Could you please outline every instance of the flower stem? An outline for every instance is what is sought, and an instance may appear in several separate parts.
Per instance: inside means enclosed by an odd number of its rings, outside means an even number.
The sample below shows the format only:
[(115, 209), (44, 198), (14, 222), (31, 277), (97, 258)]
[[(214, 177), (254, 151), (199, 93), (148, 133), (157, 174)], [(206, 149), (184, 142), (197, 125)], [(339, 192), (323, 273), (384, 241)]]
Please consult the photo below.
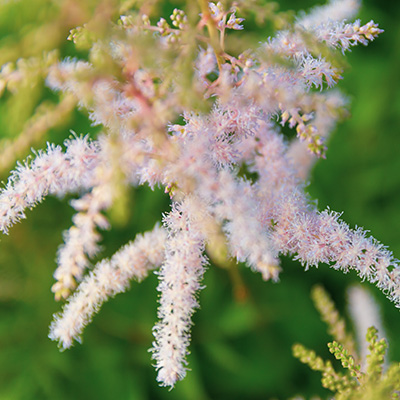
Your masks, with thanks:
[(213, 48), (217, 61), (219, 71), (221, 71), (221, 67), (224, 62), (222, 56), (223, 51), (222, 50), (219, 39), (218, 31), (211, 15), (207, 0), (198, 0), (199, 5), (201, 9), (202, 15), (202, 22), (204, 22), (207, 27), (209, 34), (211, 47)]

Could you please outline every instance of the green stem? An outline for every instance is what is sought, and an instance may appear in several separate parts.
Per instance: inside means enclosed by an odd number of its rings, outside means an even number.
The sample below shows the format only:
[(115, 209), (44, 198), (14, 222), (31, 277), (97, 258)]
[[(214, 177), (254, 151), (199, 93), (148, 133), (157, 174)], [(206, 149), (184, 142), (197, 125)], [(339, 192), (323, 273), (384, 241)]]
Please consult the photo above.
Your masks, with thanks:
[(216, 56), (217, 61), (219, 70), (221, 71), (221, 67), (224, 62), (222, 56), (223, 51), (220, 45), (218, 31), (212, 18), (208, 4), (208, 0), (198, 0), (201, 9), (202, 15), (203, 20), (204, 20), (208, 30), (210, 38), (210, 43), (213, 49)]

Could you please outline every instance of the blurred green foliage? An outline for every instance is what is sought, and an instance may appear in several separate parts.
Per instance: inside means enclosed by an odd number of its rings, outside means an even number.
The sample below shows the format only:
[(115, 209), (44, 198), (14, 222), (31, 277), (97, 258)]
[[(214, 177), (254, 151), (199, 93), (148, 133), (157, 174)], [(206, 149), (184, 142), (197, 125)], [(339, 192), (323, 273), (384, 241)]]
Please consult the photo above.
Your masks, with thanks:
[[(227, 271), (210, 266), (203, 281), (207, 288), (200, 293), (201, 309), (195, 314), (188, 376), (171, 392), (157, 386), (148, 350), (152, 341), (152, 327), (156, 319), (157, 297), (157, 277), (153, 275), (139, 285), (134, 283), (131, 290), (109, 301), (85, 332), (83, 344), (63, 353), (47, 337), (52, 314), (60, 309), (50, 291), (56, 251), (62, 240), (62, 231), (70, 226), (72, 213), (66, 200), (50, 198), (29, 213), (27, 220), (13, 228), (9, 236), (0, 239), (0, 399), (14, 400), (113, 399), (135, 400), (158, 399), (194, 400), (211, 399), (284, 399), (296, 394), (328, 396), (328, 392), (321, 388), (319, 378), (296, 360), (291, 353), (292, 344), (299, 341), (325, 358), (330, 357), (326, 344), (329, 339), (310, 298), (310, 289), (316, 282), (324, 285), (341, 311), (345, 314), (345, 289), (359, 279), (353, 274), (343, 275), (324, 266), (305, 272), (299, 264), (283, 258), (281, 283), (264, 282), (244, 266), (240, 266), (241, 277), (250, 295), (245, 301), (238, 302), (233, 295), (233, 283)], [(352, 98), (351, 117), (340, 125), (330, 141), (326, 160), (322, 160), (314, 169), (309, 190), (312, 197), (318, 199), (320, 208), (328, 206), (344, 213), (344, 219), (351, 224), (365, 227), (400, 256), (400, 92), (398, 74), (400, 67), (400, 3), (365, 0), (360, 17), (365, 23), (373, 18), (386, 31), (367, 48), (355, 48), (348, 57), (349, 67), (339, 85)], [(168, 208), (168, 199), (162, 191), (142, 188), (131, 192), (129, 208), (131, 212), (126, 224), (105, 232), (103, 243), (105, 250), (100, 256), (109, 256), (138, 232), (151, 228)], [(23, 37), (32, 25), (51, 19), (51, 6), (45, 13), (45, 7), (56, 2), (37, 0), (25, 9), (26, 1), (3, 2), (0, 17), (0, 48), (13, 49), (14, 37)], [(0, 137), (13, 135), (21, 121), (29, 117), (39, 100), (49, 98), (41, 80), (23, 96), (28, 103), (9, 116), (9, 97), (2, 98), (0, 104)], [(377, 289), (366, 283), (381, 306), (389, 343), (389, 360), (400, 360), (400, 342), (396, 335), (400, 328), (400, 314)], [(78, 133), (94, 132), (84, 115), (76, 110), (65, 126), (52, 129), (49, 134), (50, 141), (61, 143), (70, 128)], [(315, 4), (313, 0), (280, 0), (280, 10), (304, 9)], [(66, 23), (60, 36), (65, 39), (71, 26)], [(61, 48), (61, 54), (70, 54), (69, 44)], [(15, 54), (26, 55), (22, 49), (14, 49)], [(58, 45), (54, 41), (48, 49)]]

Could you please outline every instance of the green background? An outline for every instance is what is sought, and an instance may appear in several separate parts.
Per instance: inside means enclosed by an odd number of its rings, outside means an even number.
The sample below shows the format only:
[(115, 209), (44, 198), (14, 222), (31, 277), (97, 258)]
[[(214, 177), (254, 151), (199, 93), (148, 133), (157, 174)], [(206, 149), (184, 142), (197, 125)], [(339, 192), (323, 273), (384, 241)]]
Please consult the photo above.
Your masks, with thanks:
[[(28, 214), (28, 219), (12, 228), (9, 236), (1, 237), (0, 248), (0, 399), (19, 400), (54, 399), (140, 400), (151, 399), (284, 399), (299, 393), (308, 397), (313, 394), (328, 395), (320, 386), (318, 373), (314, 373), (291, 356), (291, 344), (300, 342), (328, 358), (327, 344), (330, 339), (310, 299), (310, 289), (316, 283), (322, 283), (329, 292), (342, 312), (346, 313), (346, 288), (352, 283), (360, 281), (354, 273), (344, 275), (323, 265), (306, 273), (298, 263), (282, 258), (283, 271), (280, 283), (264, 282), (247, 268), (240, 266), (240, 273), (251, 296), (241, 304), (234, 299), (230, 278), (225, 270), (210, 266), (204, 278), (205, 289), (200, 293), (201, 309), (195, 313), (188, 376), (171, 391), (158, 387), (155, 381), (156, 375), (147, 349), (151, 346), (153, 325), (156, 320), (157, 300), (157, 278), (153, 275), (139, 285), (133, 282), (131, 290), (109, 301), (85, 331), (82, 344), (62, 353), (47, 337), (52, 314), (60, 309), (51, 292), (57, 247), (62, 242), (62, 232), (70, 226), (72, 213), (67, 200), (49, 198)], [(362, 45), (353, 49), (347, 58), (349, 66), (339, 87), (351, 97), (351, 117), (339, 125), (328, 145), (327, 159), (320, 162), (314, 169), (308, 191), (322, 209), (329, 205), (331, 209), (344, 212), (343, 219), (353, 226), (361, 226), (371, 231), (372, 235), (400, 256), (400, 103), (399, 89), (400, 51), (400, 2), (365, 1), (360, 16), (363, 22), (373, 19), (386, 31), (365, 49)], [(129, 217), (126, 224), (115, 227), (104, 235), (102, 256), (109, 256), (138, 232), (150, 229), (168, 207), (168, 200), (161, 190), (141, 188), (132, 192)], [(389, 342), (389, 359), (400, 361), (400, 342), (397, 334), (400, 328), (400, 313), (380, 292), (367, 282), (362, 284), (372, 292), (380, 306)], [(12, 31), (16, 35), (41, 13), (34, 5), (23, 13), (16, 2), (0, 19), (3, 45)], [(93, 130), (81, 113), (77, 112), (61, 128), (50, 132), (49, 141), (61, 142), (70, 128), (79, 133)], [(12, 136), (18, 129), (19, 111), (15, 111), (15, 126), (10, 126), (9, 103), (6, 95), (0, 102), (0, 136)], [(279, 9), (306, 9), (315, 2), (282, 1)], [(61, 50), (67, 54), (69, 46)]]

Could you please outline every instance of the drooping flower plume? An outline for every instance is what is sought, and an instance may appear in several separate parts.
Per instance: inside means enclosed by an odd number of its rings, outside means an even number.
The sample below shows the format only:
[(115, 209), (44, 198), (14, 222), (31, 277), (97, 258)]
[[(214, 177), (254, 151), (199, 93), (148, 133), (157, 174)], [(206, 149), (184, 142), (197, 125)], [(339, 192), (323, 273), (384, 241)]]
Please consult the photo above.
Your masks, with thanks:
[[(130, 281), (144, 279), (153, 268), (159, 276), (160, 303), (152, 350), (160, 384), (171, 387), (186, 375), (193, 312), (199, 307), (197, 298), (208, 261), (216, 253), (226, 253), (226, 262), (244, 262), (265, 280), (279, 281), (280, 254), (289, 254), (307, 268), (323, 263), (345, 272), (354, 268), (360, 277), (377, 285), (400, 308), (400, 266), (389, 251), (360, 228), (351, 229), (335, 211), (317, 209), (303, 192), (309, 171), (316, 159), (325, 157), (327, 139), (347, 104), (346, 98), (334, 87), (343, 76), (338, 58), (353, 46), (368, 43), (382, 32), (375, 23), (348, 22), (356, 13), (360, 2), (353, 0), (335, 0), (298, 17), (294, 24), (265, 39), (258, 48), (228, 52), (229, 30), (243, 31), (245, 23), (234, 3), (229, 7), (200, 0), (196, 17), (175, 9), (168, 22), (164, 17), (157, 21), (145, 14), (143, 7), (112, 22), (99, 34), (86, 25), (71, 30), (70, 41), (90, 47), (88, 61), (65, 59), (48, 66), (47, 84), (53, 90), (67, 94), (87, 113), (93, 124), (101, 126), (102, 132), (95, 138), (75, 135), (65, 142), (65, 149), (51, 144), (17, 167), (0, 194), (0, 230), (7, 234), (12, 225), (25, 217), (25, 209), (33, 207), (48, 195), (79, 194), (71, 206), (76, 210), (72, 227), (64, 233), (64, 243), (59, 247), (53, 289), (56, 299), (66, 298), (67, 302), (50, 327), (50, 337), (66, 349), (80, 339), (84, 328), (107, 299), (127, 289)], [(171, 199), (171, 211), (162, 218), (163, 228), (158, 226), (124, 246), (111, 257), (91, 266), (91, 259), (98, 254), (102, 230), (111, 227), (105, 214), (117, 200), (120, 186), (163, 186)], [(282, 125), (294, 130), (297, 136), (290, 141), (282, 134)]]

